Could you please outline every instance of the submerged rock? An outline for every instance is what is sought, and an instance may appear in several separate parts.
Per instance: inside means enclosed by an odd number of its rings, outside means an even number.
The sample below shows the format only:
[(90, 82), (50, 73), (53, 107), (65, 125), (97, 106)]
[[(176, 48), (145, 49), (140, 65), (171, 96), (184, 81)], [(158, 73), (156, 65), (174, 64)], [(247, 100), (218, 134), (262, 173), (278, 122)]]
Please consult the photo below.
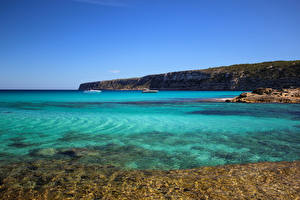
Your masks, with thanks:
[(96, 150), (85, 148), (72, 148), (70, 149), (62, 149), (58, 150), (57, 154), (65, 155), (71, 157), (76, 157), (80, 158), (78, 157), (93, 156), (99, 156), (100, 154), (100, 152)]
[(300, 88), (290, 89), (281, 89), (263, 88), (260, 88), (253, 90), (252, 93), (248, 92), (249, 93), (243, 93), (237, 97), (234, 98), (230, 100), (225, 101), (227, 102), (231, 102), (252, 103), (300, 103)]
[(40, 156), (49, 157), (54, 156), (57, 152), (57, 150), (53, 148), (44, 148), (42, 149), (37, 149), (30, 152), (30, 155), (33, 156)]

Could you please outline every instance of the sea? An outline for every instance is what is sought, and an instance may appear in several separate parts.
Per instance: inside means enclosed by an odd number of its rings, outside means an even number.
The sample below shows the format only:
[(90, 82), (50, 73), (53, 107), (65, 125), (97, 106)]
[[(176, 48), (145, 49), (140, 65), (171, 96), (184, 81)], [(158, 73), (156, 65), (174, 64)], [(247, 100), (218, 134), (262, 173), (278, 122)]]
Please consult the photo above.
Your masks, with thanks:
[(109, 165), (128, 170), (133, 169), (156, 169), (160, 170), (181, 169), (189, 169), (204, 166), (212, 166), (232, 164), (300, 160), (300, 104), (254, 104), (215, 102), (211, 100), (218, 98), (232, 98), (242, 93), (242, 91), (160, 91), (156, 93), (143, 93), (139, 91), (113, 91), (89, 92), (72, 90), (68, 91), (3, 91), (0, 94), (0, 163), (6, 163), (58, 159), (74, 160), (81, 163), (94, 163), (107, 166)]

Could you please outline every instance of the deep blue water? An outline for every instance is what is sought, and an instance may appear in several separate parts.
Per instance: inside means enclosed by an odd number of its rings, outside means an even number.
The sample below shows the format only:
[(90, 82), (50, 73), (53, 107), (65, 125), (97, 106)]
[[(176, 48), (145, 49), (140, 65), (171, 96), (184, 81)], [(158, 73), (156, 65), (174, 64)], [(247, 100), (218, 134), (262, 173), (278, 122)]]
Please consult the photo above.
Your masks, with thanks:
[(300, 160), (300, 105), (294, 104), (250, 104), (203, 102), (202, 99), (234, 97), (242, 92), (222, 91), (162, 91), (158, 93), (144, 94), (139, 91), (104, 91), (100, 93), (86, 93), (78, 91), (0, 91), (0, 161), (19, 161), (37, 159), (74, 159), (79, 162), (89, 162), (116, 166), (128, 169), (180, 169), (197, 167), (201, 166), (268, 161)]

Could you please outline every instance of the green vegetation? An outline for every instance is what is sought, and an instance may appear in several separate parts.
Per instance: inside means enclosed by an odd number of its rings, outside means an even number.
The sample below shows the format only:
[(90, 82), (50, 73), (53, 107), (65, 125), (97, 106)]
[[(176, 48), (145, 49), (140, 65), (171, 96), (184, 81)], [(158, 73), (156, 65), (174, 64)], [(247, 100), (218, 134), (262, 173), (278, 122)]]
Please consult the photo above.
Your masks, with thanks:
[(250, 77), (261, 78), (270, 78), (274, 79), (284, 77), (296, 77), (300, 75), (300, 60), (296, 60), (294, 61), (282, 61), (266, 62), (251, 64), (240, 64), (228, 66), (217, 67), (206, 69), (201, 71), (209, 73), (227, 73), (242, 74), (246, 75)]
[(280, 61), (266, 62), (250, 64), (239, 64), (228, 66), (224, 66), (209, 68), (201, 71), (209, 72), (218, 71), (230, 72), (234, 72), (245, 71), (253, 73), (272, 66), (272, 67), (276, 68), (280, 67), (283, 68), (287, 67), (300, 65), (300, 60), (297, 60), (293, 61)]

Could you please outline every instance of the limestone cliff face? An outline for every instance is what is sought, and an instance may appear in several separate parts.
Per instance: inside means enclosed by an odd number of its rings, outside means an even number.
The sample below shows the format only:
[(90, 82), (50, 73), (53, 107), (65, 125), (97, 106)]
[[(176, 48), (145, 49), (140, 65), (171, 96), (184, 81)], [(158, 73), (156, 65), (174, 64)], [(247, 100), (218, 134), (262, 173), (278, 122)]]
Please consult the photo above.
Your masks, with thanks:
[(99, 89), (106, 90), (104, 89), (113, 90), (137, 90), (146, 88), (164, 90), (253, 90), (260, 87), (281, 88), (296, 87), (300, 87), (300, 60), (296, 61), (284, 61), (268, 62), (253, 64), (247, 64), (235, 65), (224, 67), (211, 68), (203, 70), (197, 70), (174, 72), (162, 74), (150, 75), (139, 78), (119, 79), (114, 80), (85, 83), (80, 85), (79, 90)]

